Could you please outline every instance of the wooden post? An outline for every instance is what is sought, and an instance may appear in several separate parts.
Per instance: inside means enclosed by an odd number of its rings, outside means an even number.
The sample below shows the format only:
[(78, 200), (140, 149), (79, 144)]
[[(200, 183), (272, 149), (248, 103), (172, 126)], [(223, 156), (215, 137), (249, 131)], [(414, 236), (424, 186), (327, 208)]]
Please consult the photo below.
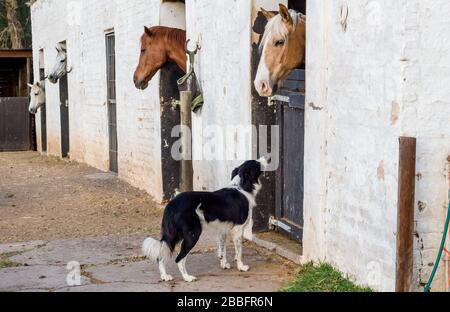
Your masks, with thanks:
[[(193, 191), (193, 175), (192, 152), (192, 117), (191, 113), (192, 105), (192, 92), (188, 91), (182, 91), (180, 94), (180, 107), (181, 117), (182, 135), (181, 139), (182, 145), (182, 153), (183, 157), (181, 163), (180, 191), (183, 192)], [(185, 129), (189, 129), (189, 131), (185, 131)]]
[(416, 173), (416, 138), (400, 137), (399, 156), (398, 192), (398, 208), (397, 231), (397, 248), (396, 271), (396, 292), (409, 292), (411, 287), (413, 268), (413, 242), (414, 220), (415, 183)]

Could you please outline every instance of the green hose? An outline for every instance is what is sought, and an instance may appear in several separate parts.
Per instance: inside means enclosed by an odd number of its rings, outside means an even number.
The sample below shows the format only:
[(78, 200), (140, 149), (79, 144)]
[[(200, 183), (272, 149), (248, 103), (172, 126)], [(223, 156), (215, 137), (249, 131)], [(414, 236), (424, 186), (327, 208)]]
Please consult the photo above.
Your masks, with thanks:
[[(450, 218), (450, 203), (449, 203), (448, 208), (447, 217), (444, 229), (444, 231), (437, 259), (436, 260), (432, 273), (429, 280), (424, 289), (424, 292), (430, 292), (432, 283), (439, 265), (445, 245), (446, 238), (449, 226)], [(449, 193), (449, 200), (450, 202), (450, 191)]]

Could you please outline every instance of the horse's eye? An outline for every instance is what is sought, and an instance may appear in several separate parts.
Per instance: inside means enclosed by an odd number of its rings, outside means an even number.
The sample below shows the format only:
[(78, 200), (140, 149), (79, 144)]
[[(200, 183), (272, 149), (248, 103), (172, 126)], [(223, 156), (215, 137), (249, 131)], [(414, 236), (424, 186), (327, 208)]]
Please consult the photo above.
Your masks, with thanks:
[(59, 61), (62, 63), (63, 63), (66, 61), (64, 60)]
[(281, 39), (281, 40), (276, 41), (275, 46), (280, 47), (278, 46), (283, 46), (285, 44), (285, 40)]
[(38, 96), (39, 94), (40, 93), (35, 93), (35, 96)]
[(146, 49), (141, 49), (141, 53), (145, 53), (146, 51)]

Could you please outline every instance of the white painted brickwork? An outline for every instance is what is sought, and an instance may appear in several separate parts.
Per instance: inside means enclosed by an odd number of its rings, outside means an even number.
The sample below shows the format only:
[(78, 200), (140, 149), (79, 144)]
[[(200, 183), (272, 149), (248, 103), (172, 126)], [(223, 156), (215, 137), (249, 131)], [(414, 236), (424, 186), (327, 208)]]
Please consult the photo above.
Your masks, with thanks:
[[(447, 86), (450, 75), (450, 41), (445, 39), (450, 22), (448, 1), (322, 1), (308, 2), (308, 45), (305, 177), (305, 258), (328, 260), (360, 283), (382, 290), (395, 290), (395, 247), (398, 164), (398, 136), (417, 136), (418, 144), (416, 203), (421, 202), (421, 209), (416, 205), (416, 220), (417, 242), (415, 252), (415, 289), (428, 278), (437, 253), (447, 204), (446, 159), (450, 152), (450, 90)], [(442, 263), (434, 285), (435, 290), (445, 290), (444, 267)], [(341, 26), (341, 6), (348, 6), (347, 30)], [(322, 110), (313, 110), (311, 103)]]
[[(107, 171), (109, 162), (106, 93), (105, 31), (114, 29), (116, 37), (117, 112), (119, 152), (119, 173), (120, 177), (147, 191), (158, 199), (162, 197), (160, 153), (159, 80), (156, 76), (146, 91), (137, 91), (133, 84), (133, 73), (137, 64), (140, 46), (139, 38), (143, 32), (143, 25), (155, 25), (159, 23), (159, 0), (111, 1), (104, 0), (94, 1), (87, 0), (65, 1), (39, 0), (32, 6), (34, 57), (38, 60), (38, 50), (44, 47), (46, 71), (47, 75), (54, 64), (56, 54), (55, 45), (62, 40), (67, 40), (69, 64), (73, 65), (73, 72), (69, 74), (70, 127), (71, 159), (85, 163)], [(58, 85), (52, 85), (47, 82), (47, 92), (48, 150), (50, 155), (60, 155), (59, 92)], [(38, 64), (35, 64), (35, 76), (38, 72)], [(41, 122), (38, 118), (38, 129)]]

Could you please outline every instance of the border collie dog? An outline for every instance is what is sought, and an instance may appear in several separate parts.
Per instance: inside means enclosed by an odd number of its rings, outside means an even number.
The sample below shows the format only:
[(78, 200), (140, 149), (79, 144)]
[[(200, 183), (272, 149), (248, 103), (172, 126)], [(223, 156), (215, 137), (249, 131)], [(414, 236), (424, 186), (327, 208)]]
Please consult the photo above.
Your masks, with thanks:
[(179, 194), (165, 208), (162, 224), (162, 238), (158, 241), (152, 238), (148, 238), (143, 242), (142, 251), (145, 256), (158, 263), (162, 281), (170, 281), (174, 278), (166, 272), (165, 262), (170, 259), (177, 245), (181, 242), (181, 250), (175, 261), (185, 281), (190, 282), (196, 281), (196, 277), (189, 275), (186, 269), (186, 258), (197, 243), (205, 226), (211, 226), (218, 230), (219, 238), (218, 253), (221, 269), (230, 269), (231, 267), (227, 260), (226, 249), (226, 241), (230, 233), (235, 247), (237, 266), (238, 270), (245, 272), (249, 270), (249, 266), (245, 265), (242, 260), (242, 243), (244, 230), (252, 218), (252, 210), (256, 205), (255, 198), (261, 188), (260, 177), (270, 159), (262, 158), (257, 161), (248, 161), (233, 171), (232, 180), (229, 186), (215, 192), (188, 192)]

